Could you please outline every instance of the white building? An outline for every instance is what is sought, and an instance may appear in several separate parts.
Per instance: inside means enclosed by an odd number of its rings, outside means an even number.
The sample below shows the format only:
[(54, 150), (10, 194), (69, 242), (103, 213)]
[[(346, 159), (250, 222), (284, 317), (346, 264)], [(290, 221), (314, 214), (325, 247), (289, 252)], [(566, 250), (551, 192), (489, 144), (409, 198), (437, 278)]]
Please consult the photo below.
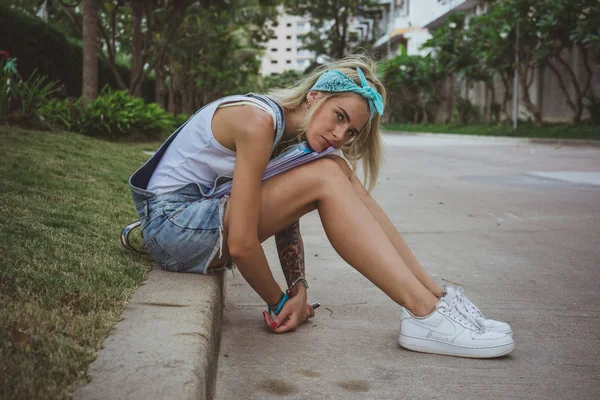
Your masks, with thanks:
[[(311, 28), (309, 18), (289, 15), (284, 13), (280, 8), (280, 13), (276, 27), (272, 25), (269, 27), (274, 30), (275, 37), (269, 41), (262, 60), (261, 69), (262, 76), (273, 74), (281, 73), (287, 70), (295, 70), (302, 73), (315, 59), (315, 53), (301, 49), (302, 42), (299, 36), (309, 32)], [(348, 33), (350, 38), (357, 40), (366, 40), (370, 39), (373, 21), (359, 17), (350, 17)], [(319, 59), (318, 62), (324, 62), (326, 59)]]
[(481, 13), (478, 7), (482, 7), (479, 0), (382, 0), (380, 2), (384, 10), (384, 16), (380, 23), (380, 30), (385, 33), (375, 42), (375, 48), (390, 58), (398, 54), (400, 45), (405, 47), (409, 55), (425, 55), (430, 51), (419, 49), (431, 37), (429, 30), (439, 28), (447, 18), (449, 14), (460, 11), (471, 13)]
[(281, 13), (278, 19), (277, 26), (270, 26), (274, 31), (275, 37), (269, 41), (262, 60), (261, 69), (262, 76), (273, 74), (281, 73), (287, 70), (295, 70), (301, 72), (308, 67), (310, 63), (314, 58), (314, 54), (309, 51), (300, 49), (302, 42), (298, 36), (310, 31), (310, 27), (308, 18), (290, 15)]

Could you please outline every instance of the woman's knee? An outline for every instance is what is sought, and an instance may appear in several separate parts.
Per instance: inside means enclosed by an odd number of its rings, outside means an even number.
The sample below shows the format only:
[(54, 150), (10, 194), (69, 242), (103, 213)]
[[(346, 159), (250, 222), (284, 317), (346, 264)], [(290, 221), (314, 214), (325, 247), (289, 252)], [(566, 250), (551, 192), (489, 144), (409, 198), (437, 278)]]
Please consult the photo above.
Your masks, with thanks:
[(328, 155), (316, 161), (320, 163), (319, 169), (321, 170), (321, 174), (328, 176), (339, 176), (340, 173), (349, 180), (352, 176), (353, 172), (346, 160), (339, 156), (335, 155)]

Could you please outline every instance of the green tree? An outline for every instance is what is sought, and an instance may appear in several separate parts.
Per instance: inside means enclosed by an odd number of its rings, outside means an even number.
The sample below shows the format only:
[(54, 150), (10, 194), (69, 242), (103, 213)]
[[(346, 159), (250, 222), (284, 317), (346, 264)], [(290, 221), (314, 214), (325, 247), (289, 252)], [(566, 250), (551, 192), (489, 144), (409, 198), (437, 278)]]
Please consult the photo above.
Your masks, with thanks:
[[(491, 101), (489, 110), (489, 116), (495, 119), (493, 110), (499, 109), (507, 119), (509, 115), (507, 107), (511, 92), (511, 85), (514, 69), (514, 53), (511, 34), (511, 26), (502, 17), (502, 13), (499, 7), (490, 7), (487, 13), (470, 19), (468, 28), (465, 33), (466, 40), (474, 53), (478, 72), (473, 78), (482, 80), (491, 94)], [(504, 86), (504, 94), (501, 103), (497, 103), (494, 82), (499, 78)]]
[(380, 63), (381, 77), (388, 89), (389, 105), (388, 109), (392, 112), (392, 119), (396, 120), (400, 119), (414, 123), (435, 123), (436, 108), (440, 103), (442, 99), (439, 88), (446, 76), (437, 59), (430, 55), (424, 57), (407, 55), (405, 49), (401, 54), (389, 60), (385, 60)]
[(226, 95), (254, 89), (260, 86), (259, 70), (261, 57), (264, 51), (263, 43), (273, 34), (266, 22), (277, 18), (277, 9), (278, 1), (268, 0), (237, 0), (228, 2), (216, 2), (212, 5), (190, 7), (181, 26), (177, 40), (170, 47), (168, 53), (169, 61), (166, 65), (166, 73), (169, 77), (168, 81), (169, 93), (169, 109), (173, 112), (189, 113), (207, 102)]
[(449, 16), (446, 25), (434, 31), (431, 38), (422, 45), (423, 50), (428, 48), (434, 51), (435, 59), (441, 74), (445, 75), (448, 88), (448, 102), (450, 113), (449, 111), (446, 123), (451, 121), (453, 115), (452, 111), (456, 105), (460, 119), (464, 124), (466, 117), (465, 111), (467, 110), (468, 99), (461, 99), (454, 86), (454, 82), (459, 78), (463, 80), (467, 88), (475, 81), (480, 80), (483, 73), (479, 65), (476, 54), (470, 39), (465, 34), (465, 17), (464, 13), (460, 12)]
[[(539, 1), (531, 5), (528, 12), (528, 17), (534, 22), (533, 27), (539, 41), (533, 55), (552, 71), (565, 97), (565, 102), (573, 113), (572, 122), (579, 123), (584, 109), (584, 100), (590, 93), (594, 70), (593, 62), (590, 58), (590, 52), (593, 48), (598, 49), (600, 41), (600, 5), (597, 0), (555, 0), (551, 1)], [(576, 49), (580, 52), (585, 74), (578, 74), (569, 61)]]
[[(325, 0), (321, 1), (303, 0), (285, 0), (286, 12), (292, 15), (306, 16), (310, 18), (311, 32), (300, 36), (303, 43), (302, 48), (314, 52), (317, 57), (322, 55), (332, 59), (337, 59), (341, 58), (358, 47), (370, 45), (364, 42), (357, 35), (350, 32), (350, 26), (351, 18), (357, 16), (374, 21), (371, 26), (375, 27), (382, 14), (378, 0)], [(374, 38), (374, 32), (370, 32), (370, 37)]]

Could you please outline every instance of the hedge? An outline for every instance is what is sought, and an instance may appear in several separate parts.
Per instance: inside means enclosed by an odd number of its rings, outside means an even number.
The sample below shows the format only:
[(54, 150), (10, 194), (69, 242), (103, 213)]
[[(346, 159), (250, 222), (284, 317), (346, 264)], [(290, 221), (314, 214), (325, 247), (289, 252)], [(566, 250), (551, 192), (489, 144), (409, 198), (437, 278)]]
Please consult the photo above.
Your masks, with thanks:
[[(11, 57), (17, 57), (17, 67), (20, 74), (26, 80), (37, 67), (39, 73), (48, 76), (50, 80), (57, 80), (64, 84), (67, 96), (80, 97), (82, 86), (82, 65), (83, 55), (81, 45), (69, 42), (68, 38), (64, 34), (40, 19), (9, 8), (5, 5), (0, 5), (0, 50), (7, 51)], [(119, 88), (107, 63), (99, 59), (98, 70), (99, 90), (106, 84), (112, 87)], [(147, 103), (155, 101), (154, 79), (149, 77), (145, 80), (142, 90), (142, 96)], [(121, 65), (116, 65), (125, 82), (129, 83), (129, 67)]]

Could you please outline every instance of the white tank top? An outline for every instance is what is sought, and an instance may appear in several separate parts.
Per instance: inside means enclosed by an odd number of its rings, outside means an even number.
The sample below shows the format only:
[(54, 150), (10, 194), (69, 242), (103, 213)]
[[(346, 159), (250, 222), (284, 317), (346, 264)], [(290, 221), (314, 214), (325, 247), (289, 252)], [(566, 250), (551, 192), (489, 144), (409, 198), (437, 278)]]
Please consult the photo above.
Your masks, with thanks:
[(215, 179), (220, 176), (233, 177), (236, 153), (220, 144), (214, 136), (211, 127), (212, 120), (217, 108), (245, 104), (256, 106), (272, 115), (275, 130), (277, 129), (275, 112), (258, 99), (241, 95), (224, 97), (207, 105), (193, 116), (182, 129), (169, 146), (160, 160), (149, 181), (146, 190), (158, 194), (169, 192), (177, 189), (189, 183), (199, 183), (210, 188), (214, 185)]

